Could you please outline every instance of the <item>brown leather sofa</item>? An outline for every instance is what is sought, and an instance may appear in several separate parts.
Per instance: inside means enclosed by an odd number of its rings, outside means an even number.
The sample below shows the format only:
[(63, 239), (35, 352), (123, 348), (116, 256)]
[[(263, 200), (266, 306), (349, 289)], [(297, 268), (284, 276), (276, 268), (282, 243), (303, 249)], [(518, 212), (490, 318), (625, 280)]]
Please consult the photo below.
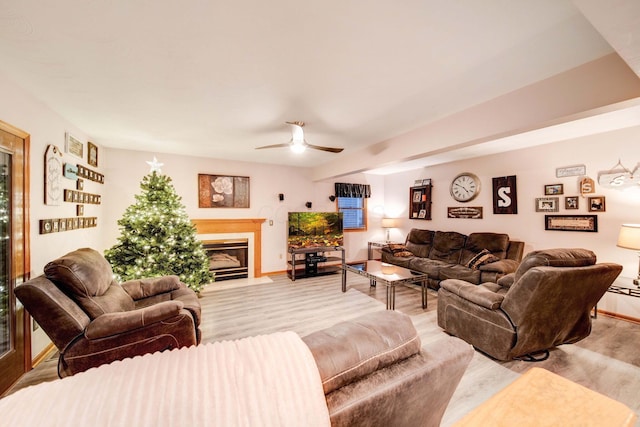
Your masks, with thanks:
[(48, 263), (44, 269), (44, 274), (16, 287), (15, 292), (17, 297), (59, 350), (58, 375), (64, 377), (113, 361), (148, 353), (198, 344), (200, 340), (200, 322), (201, 310), (197, 295), (178, 280), (178, 276), (169, 276), (118, 283), (114, 280), (111, 266), (101, 254), (92, 249), (84, 248), (72, 252)]
[(622, 266), (611, 263), (596, 264), (596, 256), (592, 251), (584, 249), (547, 249), (528, 253), (516, 271), (494, 282), (489, 282), (478, 285), (460, 280), (443, 280), (438, 293), (437, 320), (439, 325), (448, 333), (461, 338), (479, 350), (496, 359), (505, 361), (517, 358), (533, 360), (542, 360), (548, 356), (548, 349), (563, 344), (576, 343), (591, 333), (591, 311), (622, 270)]
[(311, 334), (303, 338), (315, 358), (322, 381), (332, 426), (370, 426), (393, 427), (439, 426), (446, 408), (474, 353), (471, 347), (462, 340), (444, 335), (436, 341), (422, 347), (420, 339), (410, 318), (403, 313), (385, 310), (371, 313)]
[(490, 281), (495, 281), (507, 274), (515, 272), (522, 258), (524, 247), (524, 242), (510, 240), (509, 235), (501, 233), (479, 232), (466, 235), (461, 233), (416, 229), (412, 229), (408, 234), (404, 244), (400, 247), (389, 245), (383, 248), (381, 261), (429, 274), (428, 286), (437, 290), (442, 280), (451, 279), (458, 279), (477, 284)]

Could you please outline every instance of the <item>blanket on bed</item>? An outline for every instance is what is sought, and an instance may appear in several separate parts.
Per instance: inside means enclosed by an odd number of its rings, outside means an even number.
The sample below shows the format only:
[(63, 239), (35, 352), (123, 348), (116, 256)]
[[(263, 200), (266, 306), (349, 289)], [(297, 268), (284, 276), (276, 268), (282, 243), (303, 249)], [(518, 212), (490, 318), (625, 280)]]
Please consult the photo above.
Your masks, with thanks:
[(319, 373), (311, 352), (294, 332), (280, 332), (233, 341), (226, 341), (141, 356), (101, 366), (63, 379), (28, 387), (0, 400), (0, 415), (3, 425), (26, 426), (287, 426), (330, 426), (329, 417)]

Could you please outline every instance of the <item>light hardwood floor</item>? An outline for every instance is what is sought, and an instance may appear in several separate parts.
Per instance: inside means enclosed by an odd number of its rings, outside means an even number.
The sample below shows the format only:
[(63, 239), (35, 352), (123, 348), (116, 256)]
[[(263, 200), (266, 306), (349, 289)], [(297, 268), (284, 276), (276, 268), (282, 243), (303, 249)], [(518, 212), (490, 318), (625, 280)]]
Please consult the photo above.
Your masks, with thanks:
[[(385, 309), (386, 294), (384, 286), (371, 288), (367, 279), (352, 274), (348, 274), (348, 292), (342, 293), (340, 289), (340, 275), (332, 275), (291, 281), (283, 274), (270, 277), (273, 282), (244, 286), (222, 282), (208, 286), (202, 294), (203, 322), (203, 342), (233, 339), (282, 330), (292, 330), (303, 336), (311, 332), (367, 312)], [(593, 331), (589, 337), (574, 345), (565, 345), (551, 351), (551, 356), (547, 361), (536, 363), (518, 361), (498, 362), (476, 352), (451, 401), (443, 419), (443, 426), (450, 425), (533, 366), (542, 367), (619, 401), (640, 414), (640, 353), (637, 346), (640, 341), (640, 325), (599, 315), (593, 322)], [(417, 288), (398, 286), (395, 309), (410, 315), (424, 343), (436, 340), (445, 333), (436, 325), (437, 294), (430, 289), (427, 309), (422, 309), (420, 293)], [(32, 384), (56, 379), (55, 357), (51, 357), (22, 378), (10, 392)]]

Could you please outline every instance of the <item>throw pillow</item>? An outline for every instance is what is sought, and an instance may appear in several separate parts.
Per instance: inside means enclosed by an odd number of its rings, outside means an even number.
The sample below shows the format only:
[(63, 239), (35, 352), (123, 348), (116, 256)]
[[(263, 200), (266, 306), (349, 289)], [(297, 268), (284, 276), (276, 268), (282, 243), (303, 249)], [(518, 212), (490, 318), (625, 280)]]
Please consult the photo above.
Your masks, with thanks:
[(388, 244), (388, 247), (392, 254), (397, 257), (408, 257), (413, 256), (413, 253), (407, 250), (406, 246), (402, 244)]
[(484, 249), (478, 253), (467, 262), (466, 267), (476, 270), (482, 265), (501, 260), (495, 256), (487, 249)]

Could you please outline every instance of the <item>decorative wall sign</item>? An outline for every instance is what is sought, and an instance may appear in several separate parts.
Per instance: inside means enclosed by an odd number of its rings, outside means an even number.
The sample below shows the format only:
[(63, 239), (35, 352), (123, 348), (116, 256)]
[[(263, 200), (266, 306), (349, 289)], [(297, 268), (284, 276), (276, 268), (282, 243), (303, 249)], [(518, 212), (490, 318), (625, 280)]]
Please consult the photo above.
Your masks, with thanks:
[(476, 207), (447, 207), (447, 214), (448, 218), (453, 218), (476, 219), (483, 219), (483, 207), (480, 206)]
[(250, 181), (249, 177), (237, 176), (227, 176), (198, 174), (199, 208), (249, 208), (250, 200)]
[(86, 193), (78, 191), (66, 189), (64, 191), (64, 201), (73, 203), (94, 204), (101, 204), (101, 196), (96, 194)]
[(595, 184), (594, 180), (588, 177), (585, 177), (580, 180), (579, 185), (580, 194), (583, 196), (586, 194), (594, 193), (595, 191)]
[(632, 171), (624, 166), (620, 161), (611, 169), (607, 171), (598, 172), (598, 182), (601, 186), (606, 188), (621, 189), (630, 187), (635, 185), (640, 184), (640, 176), (639, 165), (636, 165), (635, 169)]
[(67, 231), (84, 228), (92, 228), (97, 226), (97, 217), (82, 217), (80, 218), (76, 217), (74, 218), (67, 218), (45, 219), (39, 221), (40, 234), (46, 234)]
[(517, 200), (516, 177), (515, 175), (513, 176), (509, 176), (493, 178), (493, 214), (517, 214)]
[(84, 154), (84, 143), (78, 139), (68, 132), (65, 135), (65, 152), (69, 153), (83, 160)]
[(62, 162), (62, 153), (58, 147), (50, 144), (45, 151), (45, 171), (44, 175), (45, 183), (45, 205), (59, 205), (62, 200), (63, 188), (62, 190), (61, 180), (63, 167)]
[(73, 180), (77, 180), (77, 175), (78, 167), (75, 165), (69, 163), (65, 163), (63, 173), (64, 177)]
[(574, 165), (571, 166), (556, 168), (556, 177), (559, 178), (575, 176), (581, 176), (586, 175), (586, 165)]
[(103, 175), (84, 166), (80, 165), (78, 165), (78, 169), (77, 176), (81, 178), (89, 179), (89, 180), (103, 184), (104, 182), (104, 175)]
[(98, 167), (98, 147), (91, 142), (88, 142), (88, 154), (87, 158), (88, 164), (94, 167)]
[(559, 208), (559, 197), (549, 197), (547, 198), (535, 198), (535, 208), (536, 212), (558, 212)]
[(545, 215), (545, 230), (568, 231), (598, 232), (597, 215)]

